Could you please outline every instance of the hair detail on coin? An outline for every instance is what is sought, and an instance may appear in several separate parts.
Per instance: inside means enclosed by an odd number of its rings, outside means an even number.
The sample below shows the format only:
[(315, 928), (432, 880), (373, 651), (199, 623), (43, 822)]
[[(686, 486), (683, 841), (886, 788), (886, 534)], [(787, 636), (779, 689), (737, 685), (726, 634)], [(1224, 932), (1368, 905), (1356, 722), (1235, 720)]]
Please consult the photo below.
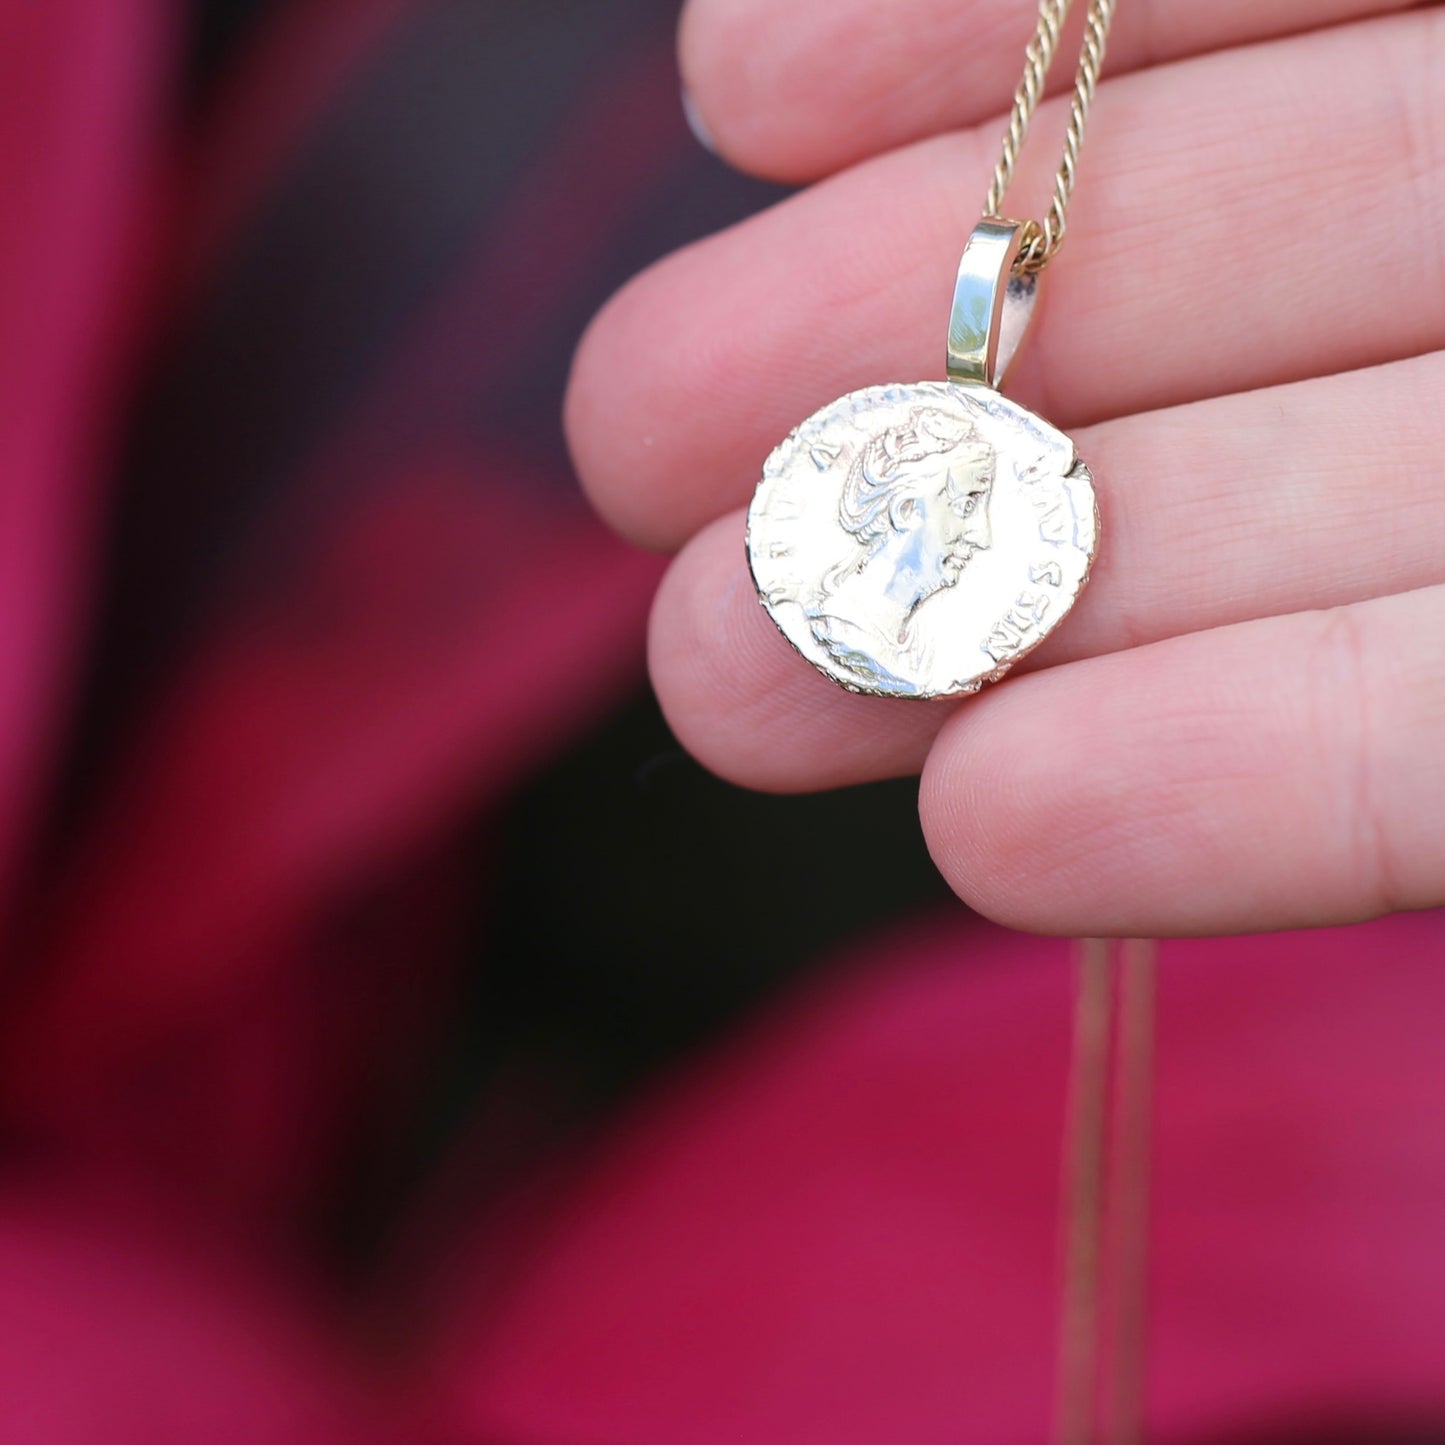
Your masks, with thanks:
[(972, 424), (937, 408), (917, 408), (902, 423), (889, 428), (869, 440), (857, 453), (844, 483), (839, 508), (839, 523), (865, 547), (868, 557), (878, 550), (889, 532), (902, 530), (904, 522), (898, 511), (917, 491), (916, 465), (931, 457), (949, 454), (970, 441), (991, 459), (992, 449), (982, 441)]

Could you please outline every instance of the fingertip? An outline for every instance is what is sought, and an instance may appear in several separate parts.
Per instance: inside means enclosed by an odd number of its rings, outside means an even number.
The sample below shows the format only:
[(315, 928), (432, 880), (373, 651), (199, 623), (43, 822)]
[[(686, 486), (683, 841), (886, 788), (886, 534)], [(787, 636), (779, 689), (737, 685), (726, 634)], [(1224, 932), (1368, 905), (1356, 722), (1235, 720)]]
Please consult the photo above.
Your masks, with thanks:
[[(693, 133), (707, 150), (740, 169), (750, 170), (746, 133), (751, 106), (726, 104), (728, 95), (747, 83), (749, 50), (753, 65), (766, 60), (756, 46), (756, 34), (750, 36), (747, 5), (685, 2), (680, 15), (677, 34), (677, 55), (682, 84), (683, 109)], [(737, 129), (743, 131), (742, 146), (738, 149)]]
[(710, 153), (717, 154), (716, 143), (689, 90), (684, 86), (681, 93), (681, 101), (684, 117), (690, 131), (701, 147)]
[[(727, 104), (731, 92), (746, 90), (751, 72), (758, 64), (766, 64), (766, 53), (757, 46), (756, 31), (750, 34), (749, 9), (745, 4), (699, 4), (697, 0), (687, 0), (678, 19), (678, 70), (682, 76), (682, 109), (700, 145), (742, 171), (750, 170), (747, 124), (751, 106)], [(737, 130), (743, 131), (741, 150), (737, 146)]]
[(1012, 754), (1016, 734), (1011, 727), (991, 728), (989, 714), (1008, 701), (1005, 695), (986, 693), (966, 701), (944, 728), (924, 764), (920, 780), (919, 817), (929, 854), (947, 883), (971, 908), (1003, 926), (1041, 933), (1067, 931), (1067, 925), (1051, 927), (1047, 909), (1041, 909), (1031, 867), (1018, 864), (1035, 862), (1037, 850), (1031, 847), (1032, 818), (1019, 793)]
[(736, 514), (719, 520), (692, 540), (670, 566), (656, 595), (649, 623), (649, 669), (660, 708), (678, 740), (702, 765), (727, 781), (764, 792), (798, 792), (793, 775), (779, 751), (767, 745), (767, 708), (767, 694), (759, 695), (749, 681), (777, 666), (776, 649), (789, 650), (761, 609), (743, 558), (743, 519)]
[(1119, 674), (1121, 688), (1127, 663), (1109, 658), (1011, 679), (962, 706), (943, 729), (925, 764), (920, 787), (920, 819), (929, 852), (948, 884), (976, 911), (1005, 926), (1035, 933), (1116, 936), (1137, 933), (1142, 919), (1179, 928), (1191, 910), (1191, 899), (1177, 894), (1180, 877), (1166, 866), (1151, 868), (1151, 852), (1167, 857), (1188, 849), (1189, 818), (1175, 809), (1179, 794), (1161, 785), (1150, 788), (1150, 759), (1119, 745), (1129, 710), (1120, 706), (1118, 689), (1099, 684), (1103, 673)]
[(673, 561), (655, 599), (649, 630), (649, 662), (654, 688), (665, 716), (682, 745), (714, 773), (741, 786), (772, 793), (798, 793), (915, 773), (949, 705), (862, 697), (844, 692), (809, 665), (788, 644), (761, 606), (744, 556), (745, 515), (735, 512), (704, 529)]
[(696, 0), (684, 0), (679, 17), (676, 42), (684, 112), (690, 126), (702, 146), (716, 154), (719, 150), (714, 130), (706, 112), (710, 110), (714, 67), (709, 62), (715, 60), (728, 43), (727, 31), (715, 36), (709, 31), (716, 27), (712, 13), (717, 7), (699, 5)]
[(675, 417), (666, 415), (654, 381), (666, 368), (656, 355), (668, 338), (654, 323), (643, 299), (651, 272), (645, 272), (628, 283), (608, 301), (587, 326), (573, 356), (563, 403), (563, 431), (576, 474), (586, 497), (608, 525), (632, 543), (652, 551), (673, 552), (681, 540), (674, 525), (651, 504), (664, 448), (679, 432)]
[(805, 108), (799, 112), (789, 101), (800, 80), (817, 71), (817, 13), (800, 15), (789, 7), (752, 0), (686, 0), (679, 20), (677, 46), (685, 108), (695, 133), (705, 147), (739, 170), (784, 184), (803, 184), (834, 168), (836, 141), (831, 135), (816, 136)]
[[(1316, 849), (1322, 861), (1334, 846), (1328, 790), (1311, 790), (1302, 808), (1298, 780), (1314, 766), (1297, 720), (1287, 721), (1291, 679), (1278, 662), (1277, 632), (1298, 630), (1301, 619), (1289, 617), (1189, 635), (1008, 680), (949, 721), (928, 759), (920, 795), (920, 817), (930, 853), (950, 886), (981, 914), (1024, 931), (1113, 937), (1199, 935), (1342, 921), (1369, 915), (1328, 880), (1329, 867), (1301, 870), (1295, 860)], [(1266, 675), (1269, 685), (1244, 683)]]

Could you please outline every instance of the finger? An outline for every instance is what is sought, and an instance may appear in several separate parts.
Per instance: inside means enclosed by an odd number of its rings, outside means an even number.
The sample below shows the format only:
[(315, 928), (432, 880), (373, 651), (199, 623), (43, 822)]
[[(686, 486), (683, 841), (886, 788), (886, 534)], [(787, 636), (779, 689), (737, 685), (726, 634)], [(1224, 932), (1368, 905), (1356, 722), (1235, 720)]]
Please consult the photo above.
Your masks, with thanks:
[[(991, 120), (1008, 109), (1036, 15), (1030, 0), (1005, 5), (924, 0), (688, 0), (679, 29), (679, 59), (689, 99), (718, 151), (743, 169), (789, 181), (810, 180), (887, 149), (938, 131)], [(1107, 72), (1113, 75), (1175, 59), (1407, 7), (1413, 0), (1237, 0), (1129, 0), (1110, 29)], [(1053, 90), (1070, 85), (1083, 11), (1082, 4), (1060, 44), (1050, 83)]]
[[(1365, 372), (1278, 388), (1108, 423), (1081, 434), (1080, 449), (1095, 473), (1103, 520), (1100, 553), (1089, 584), (1063, 626), (1020, 666), (1029, 670), (1258, 617), (1332, 606), (1445, 581), (1445, 488), (1440, 487), (1438, 397), (1445, 389), (1445, 352)], [(915, 772), (952, 707), (851, 696), (820, 675), (788, 646), (757, 601), (742, 551), (743, 517), (735, 513), (701, 533), (674, 562), (652, 612), (651, 665), (656, 690), (675, 733), (708, 767), (736, 782), (775, 791), (808, 790)]]
[(780, 792), (810, 791), (917, 772), (931, 742), (951, 710), (950, 702), (864, 697), (844, 692), (797, 655), (762, 609), (742, 551), (744, 516), (734, 513), (701, 532), (674, 561), (656, 595), (650, 624), (649, 665), (655, 691), (670, 727), (686, 750), (718, 775), (753, 789)]
[(1445, 588), (1437, 587), (1324, 612), (1261, 620), (1036, 673), (954, 712), (929, 755), (921, 792), (921, 817), (932, 854), (954, 890), (990, 917), (1031, 931), (1145, 936), (1255, 931), (1343, 922), (1445, 902), (1445, 832), (1438, 820), (1445, 783)]
[[(1066, 252), (1048, 274), (1040, 319), (1008, 389), (1062, 427), (1215, 394), (1371, 364), (1445, 345), (1445, 273), (1437, 237), (1445, 217), (1445, 43), (1445, 11), (1430, 10), (1152, 70), (1116, 81), (1102, 97)], [(856, 386), (939, 374), (956, 262), (993, 158), (972, 133), (937, 139), (865, 164), (664, 262), (613, 299), (582, 342), (569, 398), (567, 423), (580, 473), (596, 504), (619, 529), (650, 546), (675, 547), (705, 522), (746, 501), (767, 451), (813, 409)]]

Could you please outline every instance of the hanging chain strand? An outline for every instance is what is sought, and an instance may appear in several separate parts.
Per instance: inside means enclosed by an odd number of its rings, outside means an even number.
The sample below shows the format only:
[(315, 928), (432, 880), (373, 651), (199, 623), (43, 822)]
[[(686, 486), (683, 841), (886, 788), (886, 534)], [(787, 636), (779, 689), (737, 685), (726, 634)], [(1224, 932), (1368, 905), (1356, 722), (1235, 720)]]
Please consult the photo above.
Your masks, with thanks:
[[(1074, 187), (1078, 157), (1089, 112), (1104, 61), (1108, 34), (1117, 0), (1090, 0), (1071, 102), (1062, 159), (1056, 175), (1052, 202), (1042, 222), (1029, 218), (1022, 226), (1022, 247), (1014, 269), (1021, 274), (1040, 272), (1057, 252), (1065, 236), (1067, 207)], [(1026, 49), (1026, 66), (1014, 97), (1013, 108), (986, 202), (985, 215), (1000, 218), (1002, 204), (1032, 117), (1044, 90), (1045, 82), (1072, 0), (1041, 0), (1036, 34)]]

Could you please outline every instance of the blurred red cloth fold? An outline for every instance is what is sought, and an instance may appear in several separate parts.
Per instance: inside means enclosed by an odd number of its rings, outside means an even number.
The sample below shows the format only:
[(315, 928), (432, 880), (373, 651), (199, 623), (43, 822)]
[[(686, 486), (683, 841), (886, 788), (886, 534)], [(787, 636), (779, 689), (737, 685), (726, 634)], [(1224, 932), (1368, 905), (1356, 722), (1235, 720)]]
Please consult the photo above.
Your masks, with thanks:
[[(859, 1442), (1039, 1442), (1049, 1437), (1058, 1270), (1057, 1184), (1069, 1025), (1068, 945), (942, 919), (879, 938), (754, 1030), (682, 1073), (626, 1118), (548, 1213), (476, 1237), (469, 1255), (449, 1256), (438, 1289), (452, 1301), (452, 1416), (461, 1439), (590, 1442)], [(1440, 916), (1279, 937), (1165, 942), (1161, 956), (1150, 1356), (1150, 1440), (1188, 1442), (1275, 1429), (1290, 1438), (1445, 1418), (1445, 1254), (1439, 1247), (1445, 1093), (1436, 1026), (1445, 1002)], [(508, 1289), (496, 1288), (498, 1256), (514, 1260)]]
[[(1041, 1440), (1052, 1382), (1057, 1166), (1067, 1041), (1065, 945), (983, 930), (959, 912), (868, 939), (746, 1034), (662, 1080), (600, 1137), (492, 1186), (487, 1208), (444, 1178), (414, 1210), (398, 1273), (328, 1309), (304, 1253), (347, 1156), (388, 1101), (423, 1089), (471, 965), (461, 934), (487, 892), (490, 821), (640, 682), (645, 610), (662, 563), (607, 537), (575, 492), (554, 416), (568, 349), (586, 309), (675, 219), (694, 153), (678, 111), (667, 5), (518, 7), (437, 0), (308, 0), (277, 8), (199, 121), (183, 113), (181, 8), (142, 0), (0, 0), (0, 860), (0, 1437), (52, 1445), (103, 1440), (566, 1445)], [(1167, 944), (1161, 973), (1152, 1438), (1183, 1442), (1273, 1423), (1445, 1418), (1440, 916), (1317, 934)], [(517, 145), (471, 190), (482, 146)], [(503, 113), (493, 130), (464, 107), (480, 97)]]

